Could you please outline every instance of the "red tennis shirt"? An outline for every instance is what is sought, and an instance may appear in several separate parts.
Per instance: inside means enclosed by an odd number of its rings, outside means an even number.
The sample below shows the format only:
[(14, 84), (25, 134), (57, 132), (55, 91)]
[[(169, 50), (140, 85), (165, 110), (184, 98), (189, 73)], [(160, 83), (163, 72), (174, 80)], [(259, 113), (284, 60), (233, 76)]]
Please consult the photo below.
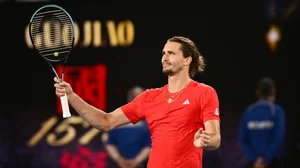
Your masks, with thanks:
[(152, 89), (148, 89), (137, 97), (131, 102), (121, 107), (122, 110), (129, 120), (134, 124), (145, 118), (152, 135), (152, 148), (148, 162), (148, 168), (202, 168), (202, 158), (203, 148), (196, 148), (193, 144), (195, 132), (200, 128), (204, 128), (204, 123), (208, 120), (220, 120), (219, 113), (219, 100), (216, 92), (212, 87), (205, 84), (194, 81), (191, 81), (185, 89), (181, 93), (177, 99), (171, 103), (167, 102), (165, 97), (168, 86), (166, 85), (160, 88)]

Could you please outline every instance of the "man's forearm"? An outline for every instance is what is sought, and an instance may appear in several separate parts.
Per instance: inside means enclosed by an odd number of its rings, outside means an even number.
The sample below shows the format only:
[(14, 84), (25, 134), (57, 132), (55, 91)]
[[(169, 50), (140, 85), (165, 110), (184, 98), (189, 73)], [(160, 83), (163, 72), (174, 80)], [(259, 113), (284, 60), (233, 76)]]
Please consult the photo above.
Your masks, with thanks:
[(151, 150), (151, 147), (146, 147), (144, 148), (143, 148), (135, 158), (134, 160), (138, 163), (141, 163), (147, 159)]
[(215, 150), (219, 148), (220, 146), (221, 141), (220, 128), (220, 124), (219, 120), (209, 120), (204, 123), (206, 130), (205, 128), (205, 132), (210, 136), (210, 139), (208, 143), (203, 149), (208, 150)]
[(207, 146), (202, 149), (206, 150), (215, 150), (219, 148), (220, 147), (221, 137), (219, 134), (214, 134), (216, 135), (211, 135), (211, 137), (210, 141)]
[(110, 127), (107, 113), (94, 107), (86, 102), (75, 93), (72, 94), (68, 96), (68, 100), (70, 104), (81, 117), (93, 127), (97, 129), (106, 131), (110, 130)]
[(108, 145), (105, 146), (106, 149), (112, 159), (117, 162), (122, 156), (120, 155), (119, 151), (116, 146), (108, 144)]

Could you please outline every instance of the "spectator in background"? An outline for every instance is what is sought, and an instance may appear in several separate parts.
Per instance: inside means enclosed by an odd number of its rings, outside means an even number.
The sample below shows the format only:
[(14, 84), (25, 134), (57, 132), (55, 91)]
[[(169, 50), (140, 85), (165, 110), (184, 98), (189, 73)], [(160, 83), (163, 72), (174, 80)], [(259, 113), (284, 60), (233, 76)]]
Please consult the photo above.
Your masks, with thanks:
[(281, 160), (278, 156), (280, 155), (282, 148), (284, 144), (285, 134), (285, 112), (281, 106), (275, 103), (276, 89), (274, 81), (271, 79), (266, 77), (259, 80), (258, 85), (256, 92), (258, 99), (259, 100), (247, 107), (242, 116), (238, 135), (240, 144), (243, 151), (246, 155), (249, 161), (247, 168), (276, 168), (283, 167)]
[[(146, 168), (148, 158), (151, 148), (151, 136), (146, 121), (142, 120), (134, 125), (130, 123), (108, 132), (108, 138), (106, 142), (106, 148), (110, 156), (120, 168)], [(128, 91), (127, 96), (127, 101), (130, 102), (145, 90), (141, 87), (135, 86)]]

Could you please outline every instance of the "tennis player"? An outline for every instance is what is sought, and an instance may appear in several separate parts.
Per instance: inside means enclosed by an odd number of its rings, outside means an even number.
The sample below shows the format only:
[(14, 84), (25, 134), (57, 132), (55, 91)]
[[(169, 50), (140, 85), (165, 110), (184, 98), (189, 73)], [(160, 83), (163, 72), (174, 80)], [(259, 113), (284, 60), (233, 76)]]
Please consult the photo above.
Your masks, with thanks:
[(94, 107), (89, 104), (73, 92), (72, 88), (68, 82), (60, 82), (55, 78), (56, 95), (59, 96), (67, 95), (70, 105), (78, 112), (80, 116), (92, 126), (100, 130), (108, 131), (126, 124), (131, 123), (135, 124), (145, 118), (151, 133), (152, 145), (152, 149), (149, 156), (148, 168), (202, 168), (202, 162), (203, 150), (215, 150), (219, 148), (221, 142), (219, 108), (219, 102), (217, 94), (214, 88), (206, 84), (197, 82), (192, 79), (197, 72), (203, 72), (206, 65), (204, 58), (200, 54), (194, 42), (185, 37), (175, 36), (167, 40), (162, 52), (162, 72), (168, 76), (168, 83), (160, 88), (148, 89), (141, 94), (132, 101), (118, 108), (112, 112), (108, 113)]

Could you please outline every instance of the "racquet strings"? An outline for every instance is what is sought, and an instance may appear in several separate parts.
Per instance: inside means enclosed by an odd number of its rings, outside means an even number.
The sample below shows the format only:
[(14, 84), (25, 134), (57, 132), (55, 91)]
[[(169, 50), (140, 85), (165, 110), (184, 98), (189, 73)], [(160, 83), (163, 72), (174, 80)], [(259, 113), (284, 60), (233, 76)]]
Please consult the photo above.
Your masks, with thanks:
[(31, 22), (30, 32), (32, 37), (33, 44), (40, 54), (49, 61), (56, 62), (60, 61), (66, 58), (72, 49), (74, 37), (74, 32), (72, 22), (67, 13), (62, 10), (55, 8), (45, 8), (36, 13)]

